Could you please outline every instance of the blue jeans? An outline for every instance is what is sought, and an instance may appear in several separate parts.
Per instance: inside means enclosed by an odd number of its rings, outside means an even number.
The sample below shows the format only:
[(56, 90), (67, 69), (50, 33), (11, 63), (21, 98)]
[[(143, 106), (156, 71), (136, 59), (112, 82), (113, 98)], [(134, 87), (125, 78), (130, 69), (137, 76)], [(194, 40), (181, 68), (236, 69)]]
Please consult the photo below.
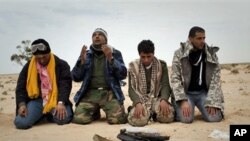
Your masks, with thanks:
[(176, 104), (174, 105), (176, 109), (176, 120), (185, 123), (192, 123), (194, 119), (194, 114), (195, 107), (196, 105), (202, 115), (202, 117), (205, 121), (210, 122), (218, 122), (222, 120), (223, 118), (222, 112), (219, 110), (218, 109), (215, 115), (210, 115), (207, 111), (204, 105), (205, 101), (207, 97), (207, 92), (205, 91), (195, 91), (189, 92), (191, 91), (187, 92), (188, 102), (190, 106), (191, 104), (191, 115), (188, 117), (184, 117), (182, 111), (180, 107), (181, 102), (176, 102)]
[(17, 129), (26, 129), (30, 128), (35, 124), (41, 120), (42, 118), (46, 117), (50, 122), (54, 122), (60, 125), (66, 124), (70, 122), (71, 121), (73, 116), (73, 112), (71, 106), (66, 104), (67, 116), (65, 119), (61, 120), (57, 118), (57, 116), (52, 115), (52, 113), (47, 114), (45, 115), (42, 113), (43, 109), (42, 100), (40, 97), (39, 99), (33, 100), (29, 102), (28, 103), (27, 105), (28, 113), (26, 117), (22, 117), (19, 115), (16, 116), (14, 122), (15, 125)]

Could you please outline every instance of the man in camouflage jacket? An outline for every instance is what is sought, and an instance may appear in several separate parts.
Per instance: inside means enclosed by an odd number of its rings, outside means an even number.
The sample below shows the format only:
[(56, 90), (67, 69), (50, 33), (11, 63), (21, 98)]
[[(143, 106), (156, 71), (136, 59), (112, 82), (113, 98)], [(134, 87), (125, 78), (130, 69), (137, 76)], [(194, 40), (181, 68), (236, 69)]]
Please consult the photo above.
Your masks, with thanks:
[(200, 27), (192, 27), (189, 33), (189, 38), (187, 42), (181, 43), (181, 47), (175, 52), (172, 64), (172, 68), (171, 83), (173, 88), (173, 92), (175, 97), (176, 119), (184, 123), (191, 123), (194, 119), (194, 109), (196, 105), (202, 114), (203, 120), (210, 122), (218, 122), (223, 119), (223, 115), (224, 107), (223, 108), (224, 101), (223, 94), (221, 89), (220, 78), (220, 67), (216, 53), (220, 49), (217, 47), (209, 47), (205, 42), (205, 30)]

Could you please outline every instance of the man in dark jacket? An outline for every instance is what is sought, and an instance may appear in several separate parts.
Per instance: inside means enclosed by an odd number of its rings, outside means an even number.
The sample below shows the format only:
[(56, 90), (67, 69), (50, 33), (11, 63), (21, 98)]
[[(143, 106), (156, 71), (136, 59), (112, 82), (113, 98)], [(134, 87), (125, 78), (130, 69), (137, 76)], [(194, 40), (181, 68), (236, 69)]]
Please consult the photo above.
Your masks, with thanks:
[(14, 121), (16, 128), (21, 129), (27, 129), (32, 127), (36, 123), (44, 117), (46, 117), (49, 121), (54, 122), (60, 125), (69, 123), (73, 117), (72, 104), (69, 99), (70, 94), (72, 86), (72, 81), (70, 73), (70, 68), (67, 62), (59, 58), (51, 52), (48, 42), (43, 39), (37, 39), (32, 43), (31, 50), (33, 55), (30, 61), (25, 65), (20, 73), (17, 84), (16, 91), (16, 104), (17, 108), (16, 111), (17, 115)]
[(74, 81), (78, 82), (82, 81), (82, 85), (79, 91), (75, 94), (74, 100), (76, 103), (76, 107), (74, 117), (72, 122), (79, 124), (86, 124), (91, 122), (96, 119), (100, 118), (100, 107), (106, 114), (107, 120), (109, 124), (119, 124), (126, 123), (126, 116), (123, 104), (124, 98), (120, 85), (120, 81), (126, 78), (127, 74), (127, 70), (124, 64), (121, 52), (115, 49), (107, 44), (107, 32), (101, 28), (97, 28), (94, 32), (92, 36), (92, 44), (88, 51), (85, 45), (82, 47), (81, 54), (76, 63), (72, 71), (72, 77)]

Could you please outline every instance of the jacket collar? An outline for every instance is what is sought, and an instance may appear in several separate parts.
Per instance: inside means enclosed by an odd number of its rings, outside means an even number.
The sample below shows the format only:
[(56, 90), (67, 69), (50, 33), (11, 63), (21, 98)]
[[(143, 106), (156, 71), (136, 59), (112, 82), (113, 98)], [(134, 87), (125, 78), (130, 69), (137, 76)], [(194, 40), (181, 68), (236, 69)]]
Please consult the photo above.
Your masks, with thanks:
[[(219, 47), (218, 47), (213, 46), (209, 47), (206, 42), (205, 45), (205, 49), (206, 57), (206, 61), (211, 63), (218, 64), (218, 60), (216, 56), (216, 53), (219, 49)], [(181, 58), (182, 59), (188, 57), (191, 49), (193, 48), (193, 46), (190, 42), (189, 40), (185, 42), (182, 42), (180, 43), (182, 52), (183, 52)]]

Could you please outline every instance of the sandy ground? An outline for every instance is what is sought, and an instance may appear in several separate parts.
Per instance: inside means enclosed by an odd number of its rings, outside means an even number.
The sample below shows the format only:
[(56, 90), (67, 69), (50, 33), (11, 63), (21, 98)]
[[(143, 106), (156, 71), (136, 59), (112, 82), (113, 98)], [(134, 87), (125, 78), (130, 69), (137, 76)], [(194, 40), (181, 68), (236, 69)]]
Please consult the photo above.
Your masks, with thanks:
[[(250, 124), (250, 73), (250, 62), (245, 64), (228, 64), (222, 66), (222, 87), (225, 99), (225, 118), (222, 122), (216, 123), (207, 123), (202, 120), (199, 112), (196, 112), (196, 120), (191, 124), (185, 124), (176, 122), (168, 124), (151, 123), (145, 128), (152, 128), (158, 130), (161, 134), (170, 136), (170, 141), (195, 141), (208, 140), (206, 141), (229, 140), (229, 130), (229, 125), (236, 124)], [(122, 128), (129, 127), (129, 124), (117, 125), (110, 125), (106, 123), (105, 116), (102, 111), (102, 119), (94, 122), (88, 125), (79, 125), (71, 123), (71, 124), (61, 126), (51, 123), (41, 123), (28, 130), (17, 130), (13, 124), (15, 105), (15, 90), (18, 74), (12, 74), (6, 75), (0, 75), (0, 141), (34, 141), (32, 140), (40, 141), (48, 141), (52, 140), (57, 141), (65, 141), (69, 140), (78, 141), (91, 141), (95, 133), (112, 140), (119, 141), (116, 136)], [(74, 83), (71, 95), (71, 100), (79, 88), (81, 83)], [(130, 106), (131, 102), (127, 94), (127, 85), (123, 89), (126, 97), (125, 106), (126, 107)], [(214, 131), (218, 131), (227, 136), (223, 138), (211, 137), (211, 133), (214, 133)]]

